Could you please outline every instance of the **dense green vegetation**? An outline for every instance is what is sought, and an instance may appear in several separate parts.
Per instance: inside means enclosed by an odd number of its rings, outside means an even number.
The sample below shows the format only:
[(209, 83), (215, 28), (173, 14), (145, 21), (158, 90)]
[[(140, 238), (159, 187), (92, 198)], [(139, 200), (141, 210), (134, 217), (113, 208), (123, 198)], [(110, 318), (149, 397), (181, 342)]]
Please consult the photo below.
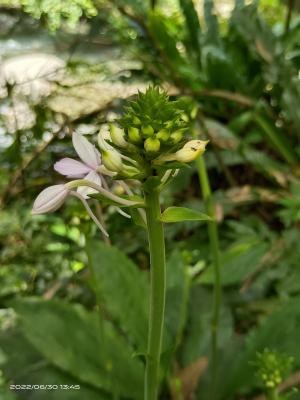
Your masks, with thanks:
[[(300, 24), (298, 2), (252, 1), (236, 0), (230, 12), (211, 0), (147, 1), (136, 0), (16, 1), (0, 1), (0, 265), (0, 399), (68, 400), (87, 399), (143, 399), (143, 381), (147, 339), (149, 276), (148, 242), (145, 229), (137, 224), (137, 212), (129, 219), (119, 214), (113, 204), (92, 204), (110, 236), (102, 235), (79, 202), (71, 198), (55, 213), (36, 216), (30, 214), (34, 199), (44, 187), (62, 182), (61, 176), (54, 171), (53, 164), (61, 158), (76, 156), (70, 139), (74, 131), (84, 134), (94, 143), (100, 128), (123, 114), (125, 102), (152, 84), (164, 87), (183, 112), (194, 139), (210, 140), (205, 155), (179, 172), (162, 193), (162, 207), (188, 207), (195, 211), (184, 222), (165, 224), (167, 263), (167, 282), (165, 328), (161, 361), (161, 399), (241, 400), (246, 399), (300, 399), (296, 389), (300, 382), (300, 248), (299, 243), (300, 197)], [(59, 388), (11, 390), (10, 385), (55, 385)], [(215, 221), (195, 221), (200, 212), (211, 215)], [(216, 266), (221, 268), (221, 294), (216, 283)], [(115, 183), (113, 191), (122, 194), (122, 187)]]

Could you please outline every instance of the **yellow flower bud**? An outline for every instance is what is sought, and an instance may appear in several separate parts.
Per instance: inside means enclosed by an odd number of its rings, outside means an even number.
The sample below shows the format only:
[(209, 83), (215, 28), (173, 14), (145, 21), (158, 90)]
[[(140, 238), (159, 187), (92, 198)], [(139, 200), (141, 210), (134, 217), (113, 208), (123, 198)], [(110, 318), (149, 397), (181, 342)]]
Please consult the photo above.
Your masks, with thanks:
[(175, 160), (186, 163), (187, 162), (191, 162), (204, 153), (208, 141), (196, 140), (191, 140), (183, 146), (183, 148), (176, 152), (175, 155)]
[(195, 140), (191, 140), (184, 145), (181, 149), (174, 153), (165, 154), (160, 156), (154, 160), (154, 164), (160, 165), (170, 161), (176, 161), (184, 163), (190, 162), (194, 160), (199, 156), (203, 154), (206, 146), (209, 141)]
[(126, 148), (128, 145), (124, 137), (125, 135), (124, 130), (112, 124), (110, 124), (110, 133), (111, 141), (116, 145), (122, 148)]
[(153, 152), (158, 152), (160, 148), (160, 142), (157, 138), (151, 137), (149, 138), (147, 138), (144, 143), (144, 147), (146, 151), (146, 152), (150, 152), (155, 153)]
[(115, 184), (112, 189), (114, 194), (119, 195), (117, 196), (122, 196), (122, 195), (126, 194), (123, 186), (119, 184)]
[(138, 143), (142, 141), (141, 140), (139, 129), (138, 129), (134, 127), (130, 127), (128, 130), (128, 136), (130, 141), (134, 143)]

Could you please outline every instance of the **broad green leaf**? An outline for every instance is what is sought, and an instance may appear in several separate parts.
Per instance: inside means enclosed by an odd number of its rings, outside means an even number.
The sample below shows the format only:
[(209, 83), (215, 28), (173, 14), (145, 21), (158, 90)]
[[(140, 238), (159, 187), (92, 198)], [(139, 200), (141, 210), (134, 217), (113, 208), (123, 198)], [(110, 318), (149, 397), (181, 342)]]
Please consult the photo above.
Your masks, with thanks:
[(161, 221), (167, 223), (175, 222), (188, 221), (210, 221), (213, 219), (212, 218), (205, 214), (192, 209), (187, 208), (183, 207), (169, 207), (162, 213), (161, 217)]
[[(184, 366), (188, 365), (200, 357), (207, 356), (210, 354), (211, 342), (211, 327), (212, 307), (213, 301), (212, 292), (205, 289), (199, 285), (191, 287), (186, 328), (186, 335), (181, 350), (182, 361)], [(230, 311), (225, 305), (223, 305), (220, 312), (219, 333), (219, 348), (223, 348), (227, 346), (230, 341), (233, 330), (233, 323)]]
[(182, 256), (178, 250), (175, 250), (167, 260), (167, 274), (166, 278), (167, 284), (165, 317), (165, 326), (166, 328), (164, 342), (164, 349), (168, 349), (171, 348), (174, 352), (179, 344), (180, 344), (186, 320), (189, 294), (190, 280), (187, 269)]
[[(18, 400), (18, 397), (11, 391), (5, 389), (0, 388), (0, 396), (1, 400)], [(75, 398), (74, 400), (76, 400)]]
[[(26, 390), (26, 394), (30, 395), (30, 400), (80, 400), (84, 398), (91, 400), (109, 400), (110, 397), (97, 389), (85, 384), (73, 376), (66, 373), (53, 366), (40, 354), (18, 330), (12, 328), (0, 333), (0, 348), (6, 356), (6, 360), (1, 366), (5, 378), (16, 385), (20, 384), (24, 385), (57, 385), (58, 389), (40, 390)], [(61, 389), (60, 385), (80, 385), (80, 390), (76, 389)], [(6, 398), (0, 391), (0, 400), (9, 400), (9, 397)], [(13, 397), (10, 399), (17, 399), (17, 397)]]
[[(250, 237), (250, 238), (238, 241), (232, 244), (226, 251), (222, 253), (221, 266), (222, 283), (224, 286), (237, 284), (241, 282), (257, 269), (263, 257), (267, 252), (269, 248), (268, 244), (259, 238)], [(211, 264), (199, 278), (198, 282), (205, 284), (214, 284), (214, 274), (213, 267)]]
[(98, 313), (88, 313), (82, 306), (66, 304), (60, 301), (46, 301), (35, 299), (20, 299), (12, 302), (15, 309), (21, 321), (22, 331), (29, 342), (54, 365), (84, 382), (96, 388), (102, 389), (116, 396), (120, 395), (132, 399), (140, 399), (142, 395), (143, 377), (143, 366), (139, 360), (132, 358), (133, 352), (122, 336), (119, 336), (108, 321), (100, 321)]
[(126, 255), (116, 248), (108, 246), (101, 242), (91, 241), (87, 243), (87, 250), (90, 264), (95, 280), (96, 288), (98, 295), (103, 301), (103, 305), (106, 311), (110, 316), (120, 327), (128, 337), (129, 341), (137, 347), (137, 351), (145, 351), (147, 338), (148, 314), (148, 300), (149, 286), (147, 280), (147, 275), (138, 269), (137, 267)]

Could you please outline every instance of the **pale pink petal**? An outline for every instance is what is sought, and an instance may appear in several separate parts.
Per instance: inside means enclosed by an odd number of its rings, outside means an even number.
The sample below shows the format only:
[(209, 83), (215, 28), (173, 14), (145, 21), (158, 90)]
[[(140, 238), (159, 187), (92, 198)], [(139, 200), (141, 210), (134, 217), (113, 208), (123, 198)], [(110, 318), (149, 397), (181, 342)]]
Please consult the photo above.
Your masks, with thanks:
[[(102, 185), (101, 179), (98, 173), (94, 171), (92, 171), (83, 179), (85, 179), (91, 182), (95, 183), (100, 186)], [(85, 198), (88, 198), (88, 195), (93, 193), (97, 193), (97, 190), (94, 189), (86, 186), (80, 186), (79, 188), (78, 186), (77, 192)]]
[(65, 199), (68, 195), (69, 191), (63, 183), (58, 185), (54, 185), (47, 188), (42, 191), (38, 196), (35, 201), (33, 205), (32, 214), (42, 214), (53, 211), (57, 210), (63, 203)]
[(74, 132), (72, 136), (73, 145), (78, 155), (82, 161), (90, 167), (94, 169), (100, 164), (100, 154), (97, 150), (94, 145), (93, 145), (82, 135), (76, 132)]
[(91, 168), (89, 167), (85, 164), (79, 161), (75, 160), (71, 158), (64, 158), (54, 164), (54, 168), (57, 172), (70, 178), (82, 178), (91, 171)]

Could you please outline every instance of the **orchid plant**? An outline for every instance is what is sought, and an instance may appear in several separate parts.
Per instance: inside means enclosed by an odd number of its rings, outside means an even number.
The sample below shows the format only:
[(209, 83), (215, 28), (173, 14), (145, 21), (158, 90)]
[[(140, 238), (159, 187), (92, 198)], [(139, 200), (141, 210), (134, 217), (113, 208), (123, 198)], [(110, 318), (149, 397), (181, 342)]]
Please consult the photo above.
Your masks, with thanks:
[[(165, 245), (163, 225), (165, 223), (187, 220), (210, 220), (210, 217), (197, 211), (181, 207), (170, 207), (161, 212), (160, 193), (179, 171), (183, 167), (204, 153), (207, 142), (191, 138), (185, 113), (180, 107), (178, 101), (171, 101), (166, 93), (157, 87), (149, 87), (145, 93), (139, 93), (136, 100), (130, 103), (124, 115), (107, 129), (101, 129), (98, 138), (99, 151), (84, 136), (73, 132), (73, 145), (81, 161), (69, 158), (65, 158), (55, 164), (53, 169), (72, 180), (66, 183), (51, 186), (43, 190), (36, 199), (33, 206), (33, 214), (41, 214), (57, 210), (69, 196), (75, 196), (81, 201), (92, 219), (104, 234), (109, 235), (88, 204), (91, 198), (116, 206), (124, 214), (119, 208), (127, 207), (132, 212), (137, 210), (139, 214), (139, 221), (147, 229), (148, 235), (150, 259), (150, 300), (148, 345), (146, 357), (144, 396), (145, 400), (156, 400), (159, 394), (160, 372), (160, 361), (164, 320), (166, 282)], [(127, 195), (119, 195), (110, 190), (108, 180), (119, 182)], [(126, 181), (137, 181), (138, 195), (133, 193)]]

